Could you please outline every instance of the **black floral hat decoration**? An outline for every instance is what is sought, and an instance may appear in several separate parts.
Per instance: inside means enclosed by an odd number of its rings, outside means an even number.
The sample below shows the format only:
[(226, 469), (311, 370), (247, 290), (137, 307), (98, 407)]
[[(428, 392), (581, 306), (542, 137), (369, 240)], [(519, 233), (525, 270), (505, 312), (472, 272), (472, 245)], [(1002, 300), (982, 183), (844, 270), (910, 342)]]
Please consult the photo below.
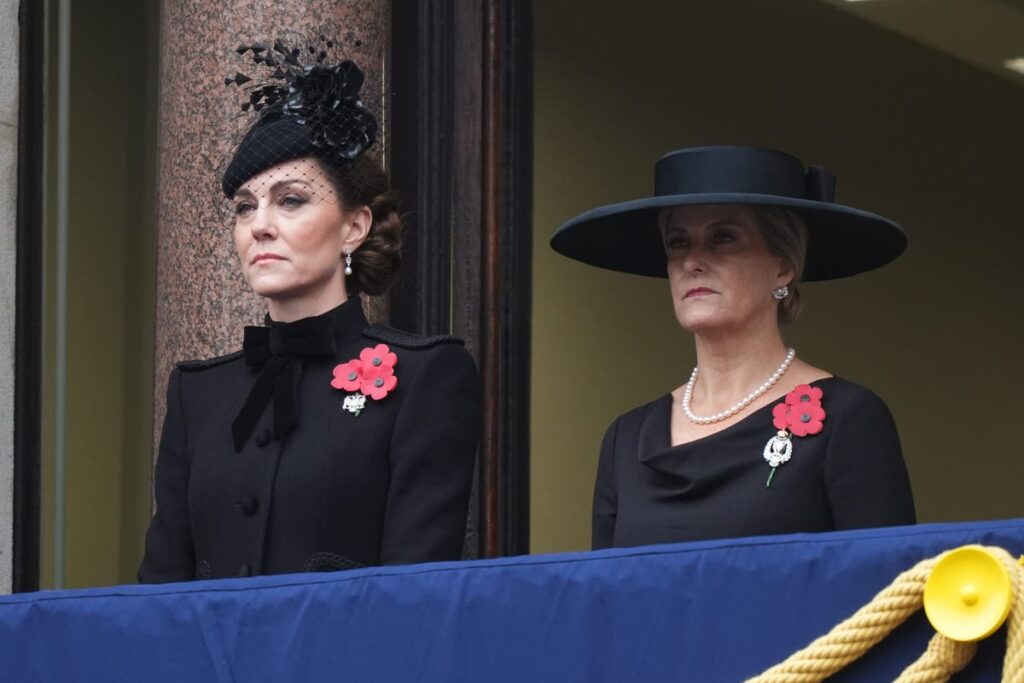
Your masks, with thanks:
[(303, 49), (289, 46), (279, 38), (269, 47), (262, 44), (240, 45), (236, 51), (242, 55), (248, 54), (254, 65), (271, 71), (268, 82), (261, 82), (240, 72), (225, 78), (225, 85), (242, 89), (247, 94), (241, 106), (243, 112), (254, 113), (256, 117), (236, 150), (222, 177), (222, 189), (225, 196), (232, 199), (241, 185), (258, 173), (283, 162), (302, 157), (315, 157), (338, 169), (344, 169), (374, 144), (378, 130), (377, 121), (359, 98), (365, 75), (352, 60), (329, 63), (327, 54), (334, 46), (334, 42), (321, 35), (319, 40)]

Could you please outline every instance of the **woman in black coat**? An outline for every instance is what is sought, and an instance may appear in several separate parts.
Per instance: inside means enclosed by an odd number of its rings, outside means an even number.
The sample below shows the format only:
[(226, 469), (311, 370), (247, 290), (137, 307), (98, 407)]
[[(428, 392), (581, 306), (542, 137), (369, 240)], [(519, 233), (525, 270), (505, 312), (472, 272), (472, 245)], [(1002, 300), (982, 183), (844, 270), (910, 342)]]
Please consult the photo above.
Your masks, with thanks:
[(800, 310), (798, 283), (848, 276), (880, 266), (901, 254), (907, 241), (901, 229), (889, 219), (833, 202), (834, 179), (820, 167), (806, 170), (797, 158), (772, 150), (722, 146), (678, 150), (663, 157), (656, 166), (656, 196), (594, 209), (566, 223), (551, 240), (556, 251), (590, 264), (640, 275), (668, 277), (674, 312), (681, 327), (693, 336), (698, 361), (688, 381), (674, 390), (617, 418), (607, 431), (601, 448), (593, 506), (593, 547), (598, 548), (727, 537), (807, 532), (914, 523), (912, 495), (895, 426), (886, 405), (873, 392), (804, 360), (784, 344), (781, 326), (795, 320)]
[[(358, 99), (363, 75), (353, 63), (300, 65), (282, 59), (284, 78), (280, 86), (253, 91), (260, 111), (225, 172), (221, 188), (236, 210), (234, 238), (243, 273), (253, 290), (268, 301), (266, 326), (245, 328), (243, 350), (217, 359), (180, 363), (169, 378), (167, 406), (155, 476), (157, 510), (149, 529), (138, 579), (145, 583), (459, 559), (461, 554), (479, 427), (479, 389), (474, 363), (459, 341), (449, 337), (422, 337), (367, 323), (358, 293), (381, 294), (390, 286), (400, 262), (401, 226), (396, 199), (379, 164), (364, 153), (375, 139), (377, 124)], [(286, 47), (251, 50), (258, 64)]]

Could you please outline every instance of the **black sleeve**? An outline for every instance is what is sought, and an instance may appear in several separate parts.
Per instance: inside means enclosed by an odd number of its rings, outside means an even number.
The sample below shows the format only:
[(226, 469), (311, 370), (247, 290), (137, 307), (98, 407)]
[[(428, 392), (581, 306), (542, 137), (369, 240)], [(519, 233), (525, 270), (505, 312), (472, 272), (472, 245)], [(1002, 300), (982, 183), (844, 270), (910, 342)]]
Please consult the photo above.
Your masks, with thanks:
[(596, 549), (612, 547), (617, 509), (617, 494), (614, 471), (614, 453), (619, 421), (617, 419), (607, 430), (603, 439), (599, 458), (593, 503), (592, 518), (592, 548)]
[(835, 529), (845, 529), (914, 524), (916, 519), (911, 489), (894, 421), (888, 409), (880, 398), (869, 392), (836, 415), (826, 457), (825, 475), (828, 499)]
[(397, 417), (391, 441), (391, 478), (386, 501), (380, 559), (383, 565), (461, 559), (465, 533), (468, 507), (480, 430), (480, 388), (474, 361), (460, 345), (445, 344), (432, 350), (430, 357), (411, 379), (408, 391)]
[(159, 583), (190, 580), (195, 577), (194, 549), (189, 521), (187, 495), (189, 468), (187, 457), (187, 438), (182, 416), (181, 371), (177, 368), (172, 371), (168, 382), (166, 412), (155, 470), (154, 483), (157, 511), (150, 524), (146, 537), (144, 557), (138, 571), (138, 580), (142, 583)]

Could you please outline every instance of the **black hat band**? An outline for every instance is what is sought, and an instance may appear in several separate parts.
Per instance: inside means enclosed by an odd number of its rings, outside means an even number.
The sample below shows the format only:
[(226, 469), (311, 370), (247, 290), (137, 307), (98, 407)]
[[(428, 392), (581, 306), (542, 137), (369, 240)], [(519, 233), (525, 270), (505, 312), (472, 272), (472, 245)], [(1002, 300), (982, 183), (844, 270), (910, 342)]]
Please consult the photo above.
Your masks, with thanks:
[(785, 153), (754, 148), (739, 148), (733, 154), (723, 155), (719, 147), (685, 149), (685, 153), (670, 153), (658, 161), (655, 168), (655, 196), (734, 193), (774, 196), (828, 202), (834, 201), (835, 177), (823, 168), (812, 166), (806, 173), (800, 160)]

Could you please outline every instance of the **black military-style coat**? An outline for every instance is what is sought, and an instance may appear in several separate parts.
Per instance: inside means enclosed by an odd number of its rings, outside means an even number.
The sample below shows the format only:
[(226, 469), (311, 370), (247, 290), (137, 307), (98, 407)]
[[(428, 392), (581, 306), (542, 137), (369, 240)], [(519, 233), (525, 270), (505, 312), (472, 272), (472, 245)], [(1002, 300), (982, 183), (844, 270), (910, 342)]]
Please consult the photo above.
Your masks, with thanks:
[[(170, 374), (166, 414), (155, 473), (156, 512), (148, 531), (138, 580), (149, 583), (235, 576), (343, 569), (360, 566), (460, 559), (480, 424), (479, 382), (473, 361), (460, 342), (449, 337), (426, 338), (366, 323), (358, 296), (330, 312), (337, 347), (335, 357), (302, 358), (297, 383), (297, 426), (282, 439), (273, 438), (273, 403), (268, 404), (241, 450), (236, 452), (231, 427), (261, 370), (246, 364), (241, 352), (210, 360), (181, 364)], [(383, 400), (369, 399), (358, 415), (342, 407), (348, 392), (331, 387), (334, 368), (382, 342), (399, 358), (394, 368), (398, 384)]]

